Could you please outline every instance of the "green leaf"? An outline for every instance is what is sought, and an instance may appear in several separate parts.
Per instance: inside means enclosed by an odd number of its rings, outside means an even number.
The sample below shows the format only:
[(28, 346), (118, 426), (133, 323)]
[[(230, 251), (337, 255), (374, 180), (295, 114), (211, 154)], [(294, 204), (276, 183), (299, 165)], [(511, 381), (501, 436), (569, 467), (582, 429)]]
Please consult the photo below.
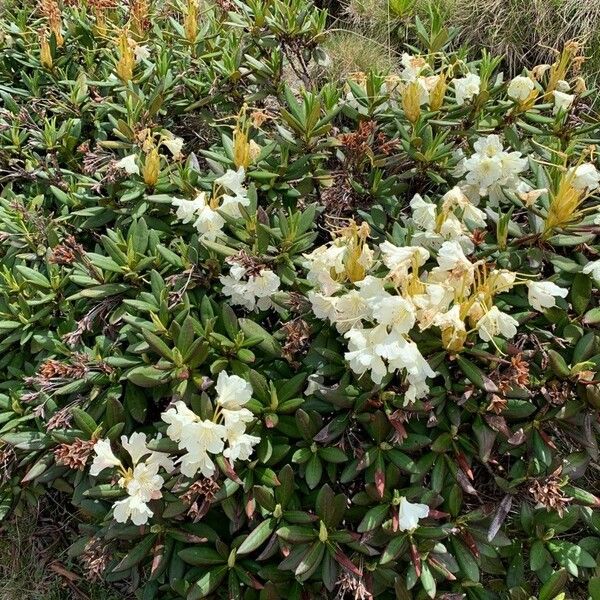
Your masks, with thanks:
[(317, 454), (313, 454), (309, 460), (306, 466), (305, 477), (307, 485), (310, 489), (314, 489), (319, 483), (321, 479), (323, 470), (321, 462)]
[(463, 575), (469, 580), (475, 582), (479, 582), (480, 578), (479, 568), (475, 559), (466, 546), (456, 538), (451, 538), (451, 543), (454, 551), (453, 553), (456, 560)]
[(582, 273), (577, 273), (574, 278), (570, 293), (571, 295), (571, 301), (574, 309), (580, 316), (585, 311), (591, 298), (592, 286), (592, 281), (590, 277)]
[(317, 537), (317, 533), (312, 529), (307, 527), (288, 525), (277, 528), (276, 534), (285, 541), (298, 544), (305, 543), (312, 541)]
[(461, 355), (457, 355), (457, 362), (460, 368), (469, 381), (470, 381), (480, 389), (489, 393), (493, 393), (498, 391), (496, 384), (488, 377), (473, 363)]
[(243, 319), (239, 319), (239, 326), (246, 337), (257, 341), (257, 346), (269, 356), (274, 357), (281, 357), (281, 346), (264, 328), (257, 323), (249, 319)]
[(206, 546), (194, 546), (192, 547), (183, 549), (178, 552), (178, 556), (186, 563), (196, 566), (202, 566), (217, 565), (226, 562), (226, 559), (222, 556), (213, 548)]
[(14, 270), (21, 274), (25, 280), (38, 286), (46, 288), (50, 288), (51, 286), (50, 282), (47, 277), (38, 271), (23, 265), (18, 265), (14, 267)]
[(237, 554), (246, 554), (255, 550), (262, 545), (275, 529), (276, 525), (276, 519), (270, 519), (262, 522), (249, 534), (237, 550)]
[(225, 577), (228, 571), (228, 567), (225, 565), (210, 570), (200, 577), (191, 587), (187, 596), (187, 600), (198, 600), (207, 596), (219, 586)]
[(128, 552), (126, 556), (116, 565), (112, 572), (118, 572), (127, 570), (138, 564), (144, 559), (149, 557), (150, 551), (157, 536), (153, 534), (148, 535)]
[(554, 600), (556, 596), (565, 590), (565, 587), (568, 581), (568, 575), (566, 569), (561, 569), (558, 571), (554, 572), (542, 586), (538, 595), (538, 600)]
[(377, 528), (382, 523), (389, 512), (389, 505), (383, 504), (369, 509), (358, 526), (357, 530), (360, 534)]
[(79, 429), (80, 429), (90, 437), (98, 430), (98, 426), (94, 419), (83, 410), (77, 407), (74, 407), (71, 409), (71, 413), (75, 422)]
[(155, 387), (162, 384), (167, 378), (169, 374), (164, 371), (162, 371), (151, 366), (139, 366), (141, 367), (136, 367), (128, 372), (126, 376), (129, 381), (138, 386), (146, 388)]

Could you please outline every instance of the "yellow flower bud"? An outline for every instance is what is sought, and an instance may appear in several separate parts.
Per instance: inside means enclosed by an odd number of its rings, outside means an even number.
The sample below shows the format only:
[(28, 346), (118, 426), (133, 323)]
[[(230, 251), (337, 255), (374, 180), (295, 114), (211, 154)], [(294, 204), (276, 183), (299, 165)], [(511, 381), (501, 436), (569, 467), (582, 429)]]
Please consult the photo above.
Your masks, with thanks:
[(53, 60), (50, 46), (47, 39), (45, 32), (40, 35), (40, 61), (43, 67), (47, 69), (52, 69), (53, 65)]
[(118, 76), (123, 82), (127, 82), (131, 80), (133, 76), (133, 71), (135, 60), (132, 41), (129, 37), (126, 29), (123, 29), (120, 35), (117, 43), (119, 55), (119, 60), (116, 67), (116, 72)]
[(160, 157), (157, 148), (153, 148), (146, 156), (144, 164), (143, 173), (144, 182), (150, 187), (154, 187), (158, 179), (160, 171)]
[(403, 109), (407, 119), (414, 125), (419, 118), (421, 110), (420, 109), (420, 99), (421, 91), (419, 83), (415, 81), (407, 85), (403, 91), (402, 102)]
[(198, 31), (197, 12), (197, 0), (188, 0), (187, 4), (187, 8), (184, 19), (184, 28), (186, 40), (190, 43), (194, 43), (196, 39)]
[(234, 163), (237, 168), (242, 167), (247, 168), (251, 162), (250, 157), (250, 146), (247, 135), (245, 132), (238, 127), (235, 127), (233, 138), (234, 152)]
[(429, 103), (431, 111), (436, 111), (440, 109), (443, 103), (447, 86), (446, 81), (446, 77), (445, 73), (440, 75), (435, 85), (431, 91), (429, 97)]
[(582, 77), (577, 77), (575, 80), (574, 84), (573, 89), (576, 94), (580, 94), (587, 90), (586, 80)]

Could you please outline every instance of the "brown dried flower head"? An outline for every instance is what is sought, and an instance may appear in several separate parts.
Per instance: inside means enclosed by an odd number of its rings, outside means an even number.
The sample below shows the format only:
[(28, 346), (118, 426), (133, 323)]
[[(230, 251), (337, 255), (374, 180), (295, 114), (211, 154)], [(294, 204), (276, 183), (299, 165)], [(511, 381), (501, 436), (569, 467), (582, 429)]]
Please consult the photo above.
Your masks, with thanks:
[(95, 439), (87, 440), (82, 440), (78, 438), (70, 444), (66, 443), (58, 445), (54, 450), (55, 459), (58, 464), (69, 467), (70, 469), (83, 471), (88, 460), (93, 450), (95, 443)]

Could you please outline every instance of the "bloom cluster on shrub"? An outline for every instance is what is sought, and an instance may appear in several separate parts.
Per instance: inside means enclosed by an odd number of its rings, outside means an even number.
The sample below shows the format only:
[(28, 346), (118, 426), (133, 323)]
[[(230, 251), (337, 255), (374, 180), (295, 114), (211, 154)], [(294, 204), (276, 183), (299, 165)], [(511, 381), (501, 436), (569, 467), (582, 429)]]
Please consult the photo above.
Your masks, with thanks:
[(0, 21), (0, 240), (0, 518), (22, 513), (47, 494), (59, 494), (81, 521), (70, 553), (88, 574), (128, 583), (144, 600), (216, 598), (537, 598), (594, 597), (600, 548), (600, 492), (595, 481), (600, 409), (598, 127), (580, 71), (584, 49), (570, 41), (553, 62), (504, 81), (500, 58), (449, 50), (441, 23), (414, 23), (421, 47), (403, 55), (396, 73), (353, 73), (344, 81), (329, 81), (323, 46), (328, 15), (306, 0), (198, 3), (66, 3), (44, 0), (36, 10), (11, 5)]

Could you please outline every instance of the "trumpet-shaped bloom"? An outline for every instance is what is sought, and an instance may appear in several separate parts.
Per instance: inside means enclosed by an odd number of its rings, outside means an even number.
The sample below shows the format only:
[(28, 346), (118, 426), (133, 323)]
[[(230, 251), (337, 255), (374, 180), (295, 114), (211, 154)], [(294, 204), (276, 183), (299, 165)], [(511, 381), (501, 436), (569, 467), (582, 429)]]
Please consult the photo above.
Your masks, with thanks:
[(476, 325), (480, 338), (484, 341), (491, 341), (493, 337), (500, 335), (506, 339), (510, 339), (516, 335), (517, 329), (518, 321), (511, 316), (500, 311), (496, 306), (492, 306), (492, 308), (483, 315), (478, 321)]
[(538, 282), (534, 281), (527, 282), (528, 292), (528, 300), (530, 305), (536, 310), (541, 312), (556, 305), (555, 297), (565, 298), (568, 294), (568, 290), (560, 287), (553, 283), (548, 281)]
[(429, 514), (429, 508), (427, 505), (418, 503), (410, 503), (405, 497), (401, 497), (398, 509), (399, 531), (411, 531), (417, 528), (420, 519), (426, 518)]
[(121, 466), (121, 462), (114, 454), (109, 440), (104, 440), (100, 439), (95, 444), (93, 448), (95, 453), (90, 470), (90, 475), (95, 476), (99, 475), (100, 472), (107, 468), (112, 468)]
[(131, 495), (123, 499), (115, 502), (113, 506), (113, 515), (116, 521), (120, 523), (125, 523), (130, 519), (136, 526), (140, 526), (146, 524), (149, 518), (153, 517), (153, 512), (143, 500), (139, 496)]
[(517, 76), (511, 80), (507, 90), (507, 93), (510, 98), (519, 102), (523, 102), (528, 99), (535, 88), (534, 82), (531, 78), (523, 76)]
[(140, 173), (139, 167), (137, 163), (137, 155), (133, 154), (125, 157), (119, 160), (116, 164), (117, 168), (123, 169), (127, 174), (134, 174), (139, 175)]
[(453, 79), (456, 101), (458, 105), (463, 105), (467, 99), (469, 100), (480, 93), (480, 88), (481, 80), (479, 76), (470, 72), (466, 77)]
[(597, 190), (600, 186), (600, 173), (592, 163), (584, 163), (569, 170), (569, 173), (572, 177), (571, 185), (578, 190), (583, 190), (588, 193)]
[(229, 375), (224, 371), (219, 373), (216, 386), (217, 397), (216, 402), (225, 409), (238, 410), (249, 401), (252, 395), (252, 387), (247, 381), (236, 375)]

